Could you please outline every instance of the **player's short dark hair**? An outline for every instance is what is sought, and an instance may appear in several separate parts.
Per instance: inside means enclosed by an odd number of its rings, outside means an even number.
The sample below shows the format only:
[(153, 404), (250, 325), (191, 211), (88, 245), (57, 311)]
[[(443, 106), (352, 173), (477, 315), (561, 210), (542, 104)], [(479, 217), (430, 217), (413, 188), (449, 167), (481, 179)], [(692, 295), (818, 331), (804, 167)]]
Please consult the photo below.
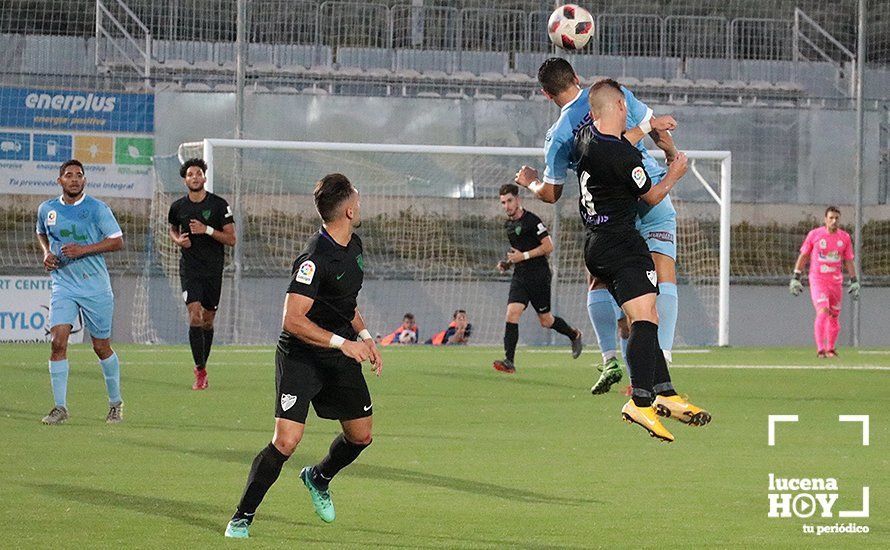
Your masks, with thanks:
[(454, 311), (453, 316), (452, 318), (455, 319), (458, 315), (458, 314), (462, 313), (466, 315), (467, 314), (466, 310), (460, 309), (458, 309)]
[(574, 82), (576, 74), (572, 66), (567, 60), (557, 57), (551, 57), (544, 61), (544, 63), (540, 66), (537, 74), (538, 80), (543, 90), (552, 96), (560, 93), (572, 86)]
[(824, 216), (825, 215), (826, 216), (831, 212), (837, 213), (840, 217), (841, 213), (841, 212), (839, 208), (835, 206), (831, 205), (826, 208)]
[(500, 188), (499, 193), (500, 196), (511, 194), (518, 197), (519, 192), (519, 188), (517, 184), (512, 183), (503, 184)]
[(604, 78), (595, 82), (590, 88), (590, 93), (591, 95), (603, 88), (611, 88), (623, 94), (621, 89), (621, 85), (616, 81), (610, 78)]
[(59, 175), (62, 176), (67, 168), (71, 166), (76, 166), (80, 167), (81, 171), (84, 172), (85, 171), (84, 166), (79, 160), (75, 159), (70, 159), (61, 164), (59, 171)]
[(190, 158), (184, 162), (180, 168), (179, 172), (181, 177), (184, 178), (186, 177), (188, 169), (193, 166), (196, 166), (200, 168), (204, 174), (206, 174), (208, 167), (206, 163), (203, 159), (197, 158)]
[(314, 191), (314, 198), (317, 210), (323, 221), (328, 222), (335, 220), (338, 207), (344, 202), (349, 199), (355, 190), (348, 178), (342, 174), (338, 173), (333, 173), (325, 176), (316, 183)]
[(409, 312), (404, 314), (403, 319), (407, 319), (414, 320), (415, 318), (414, 314)]

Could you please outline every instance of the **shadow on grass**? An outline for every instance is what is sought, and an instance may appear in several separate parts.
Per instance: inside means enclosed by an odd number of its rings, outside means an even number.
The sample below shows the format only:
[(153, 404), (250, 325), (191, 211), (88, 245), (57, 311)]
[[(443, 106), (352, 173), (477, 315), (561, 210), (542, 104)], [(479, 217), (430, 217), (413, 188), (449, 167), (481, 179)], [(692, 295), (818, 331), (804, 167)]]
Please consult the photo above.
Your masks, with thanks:
[[(541, 493), (479, 481), (421, 472), (407, 469), (359, 463), (351, 464), (344, 472), (349, 475), (363, 478), (402, 482), (417, 485), (424, 489), (436, 487), (482, 496), (535, 504), (551, 504), (575, 506), (590, 504), (602, 504), (602, 502), (594, 499), (562, 497), (556, 494)], [(192, 455), (204, 459), (248, 466), (255, 457), (256, 452), (252, 450), (218, 449), (185, 449), (181, 447), (152, 441), (144, 441), (129, 439), (121, 439), (127, 444), (146, 449)], [(293, 456), (291, 462), (303, 464), (301, 457)]]
[[(216, 506), (198, 502), (117, 492), (106, 489), (85, 487), (76, 485), (56, 483), (27, 483), (21, 484), (55, 497), (84, 504), (127, 510), (168, 519), (218, 534), (222, 537), (225, 526), (235, 506)], [(310, 526), (311, 524), (279, 516), (263, 514), (263, 519), (286, 523), (290, 525)], [(208, 516), (216, 519), (207, 519)]]
[(591, 499), (562, 497), (557, 494), (541, 493), (479, 481), (426, 473), (412, 470), (369, 464), (357, 463), (349, 466), (347, 475), (371, 479), (376, 479), (408, 483), (420, 486), (425, 489), (436, 487), (482, 496), (500, 498), (507, 500), (536, 504), (550, 504), (575, 506), (587, 504), (601, 504), (603, 502)]

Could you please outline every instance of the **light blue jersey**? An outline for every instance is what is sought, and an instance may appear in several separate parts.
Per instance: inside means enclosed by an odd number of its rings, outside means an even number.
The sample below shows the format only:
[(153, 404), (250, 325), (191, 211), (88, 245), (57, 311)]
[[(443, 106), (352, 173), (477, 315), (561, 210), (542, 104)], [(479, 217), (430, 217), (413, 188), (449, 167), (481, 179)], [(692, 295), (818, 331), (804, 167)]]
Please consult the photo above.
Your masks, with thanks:
[[(575, 168), (577, 161), (574, 157), (574, 135), (581, 126), (590, 119), (589, 92), (588, 88), (582, 88), (574, 100), (562, 107), (560, 116), (547, 132), (545, 139), (545, 169), (543, 179), (545, 183), (556, 185), (564, 185), (567, 171)], [(627, 108), (627, 116), (626, 129), (629, 130), (638, 126), (644, 121), (652, 117), (653, 112), (647, 105), (635, 97), (631, 91), (622, 86)], [(654, 185), (661, 181), (667, 170), (651, 156), (645, 148), (644, 141), (640, 140), (637, 145), (643, 156), (643, 165)], [(650, 215), (660, 218), (674, 217), (675, 212), (668, 195), (657, 207), (641, 207), (640, 216), (647, 219)]]
[(67, 297), (78, 298), (95, 296), (111, 292), (110, 277), (102, 254), (87, 255), (73, 260), (65, 257), (61, 250), (62, 246), (71, 243), (83, 245), (95, 244), (105, 239), (122, 236), (122, 231), (109, 207), (100, 200), (85, 195), (73, 205), (64, 204), (61, 197), (46, 201), (39, 206), (36, 233), (46, 235), (50, 245), (50, 251), (59, 258), (59, 267), (51, 272), (53, 284), (53, 297)]

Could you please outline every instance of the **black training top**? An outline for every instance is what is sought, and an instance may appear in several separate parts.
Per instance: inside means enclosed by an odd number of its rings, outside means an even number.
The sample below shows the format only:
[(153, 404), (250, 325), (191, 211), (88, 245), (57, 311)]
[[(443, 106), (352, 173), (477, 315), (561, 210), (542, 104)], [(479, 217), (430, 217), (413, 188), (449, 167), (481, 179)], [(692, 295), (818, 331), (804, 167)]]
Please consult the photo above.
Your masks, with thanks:
[[(314, 303), (307, 314), (308, 319), (320, 327), (349, 340), (355, 339), (357, 335), (351, 325), (357, 304), (357, 297), (363, 283), (363, 253), (362, 241), (358, 235), (353, 234), (348, 245), (344, 247), (339, 244), (323, 228), (311, 237), (293, 264), (292, 277), (287, 292), (302, 295), (313, 299)], [(286, 331), (282, 331), (278, 346), (288, 351), (292, 344), (305, 345), (301, 340)]]
[(580, 186), (579, 208), (582, 220), (590, 232), (623, 232), (629, 229), (634, 230), (639, 197), (651, 189), (651, 181), (643, 166), (641, 152), (625, 139), (600, 133), (590, 122), (578, 129), (575, 138), (575, 155), (579, 160), (577, 170)]
[[(181, 234), (190, 234), (189, 223), (193, 218), (216, 230), (222, 230), (224, 226), (234, 222), (232, 210), (226, 200), (208, 191), (204, 199), (197, 203), (191, 201), (187, 195), (177, 200), (171, 205), (168, 216), (168, 222), (179, 229)], [(198, 235), (189, 235), (191, 243), (190, 248), (181, 248), (180, 272), (191, 276), (221, 276), (224, 264), (224, 245), (205, 233)]]
[[(525, 209), (523, 215), (517, 220), (508, 219), (504, 224), (511, 247), (521, 252), (529, 251), (539, 246), (542, 240), (549, 235), (548, 230), (539, 217)], [(549, 264), (546, 256), (538, 256), (519, 263), (515, 265), (515, 274), (521, 274), (549, 270)]]

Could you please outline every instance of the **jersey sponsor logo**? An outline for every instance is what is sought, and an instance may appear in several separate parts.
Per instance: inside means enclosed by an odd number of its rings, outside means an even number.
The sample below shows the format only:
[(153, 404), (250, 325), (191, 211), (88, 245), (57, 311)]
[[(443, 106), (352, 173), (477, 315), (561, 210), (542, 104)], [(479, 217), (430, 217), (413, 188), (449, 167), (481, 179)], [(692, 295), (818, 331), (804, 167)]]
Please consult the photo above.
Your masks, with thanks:
[(60, 232), (61, 237), (69, 237), (76, 241), (82, 242), (86, 242), (88, 238), (86, 234), (77, 234), (76, 225), (72, 224), (70, 230), (62, 229)]
[(665, 242), (674, 243), (674, 236), (672, 232), (666, 231), (652, 231), (648, 233), (647, 239), (649, 238)]
[(233, 216), (233, 212), (231, 206), (227, 206), (225, 215), (224, 217), (228, 218), (232, 218)]
[(280, 400), (283, 412), (289, 410), (295, 404), (297, 400), (297, 396), (292, 395), (288, 394), (282, 394)]
[(657, 287), (657, 272), (654, 270), (648, 270), (647, 269), (646, 274), (649, 280), (654, 287)]
[(336, 276), (336, 280), (340, 280), (345, 274), (345, 273), (346, 272), (342, 273)]
[(537, 226), (537, 234), (540, 235), (546, 232), (548, 230), (547, 229), (543, 223), (538, 223)]
[(57, 213), (55, 210), (51, 210), (47, 213), (46, 220), (46, 225), (49, 226), (55, 226), (57, 221)]
[(633, 180), (640, 189), (645, 185), (646, 181), (646, 175), (645, 171), (642, 167), (638, 166), (632, 170), (631, 176)]
[(363, 409), (365, 412), (369, 411), (372, 407), (374, 405), (370, 404), (368, 405), (363, 407)]
[(182, 294), (183, 300), (187, 305), (188, 301), (188, 291), (183, 291)]
[(308, 285), (312, 283), (316, 269), (316, 265), (310, 260), (305, 260), (299, 267), (296, 274), (295, 279), (296, 282), (306, 284)]

